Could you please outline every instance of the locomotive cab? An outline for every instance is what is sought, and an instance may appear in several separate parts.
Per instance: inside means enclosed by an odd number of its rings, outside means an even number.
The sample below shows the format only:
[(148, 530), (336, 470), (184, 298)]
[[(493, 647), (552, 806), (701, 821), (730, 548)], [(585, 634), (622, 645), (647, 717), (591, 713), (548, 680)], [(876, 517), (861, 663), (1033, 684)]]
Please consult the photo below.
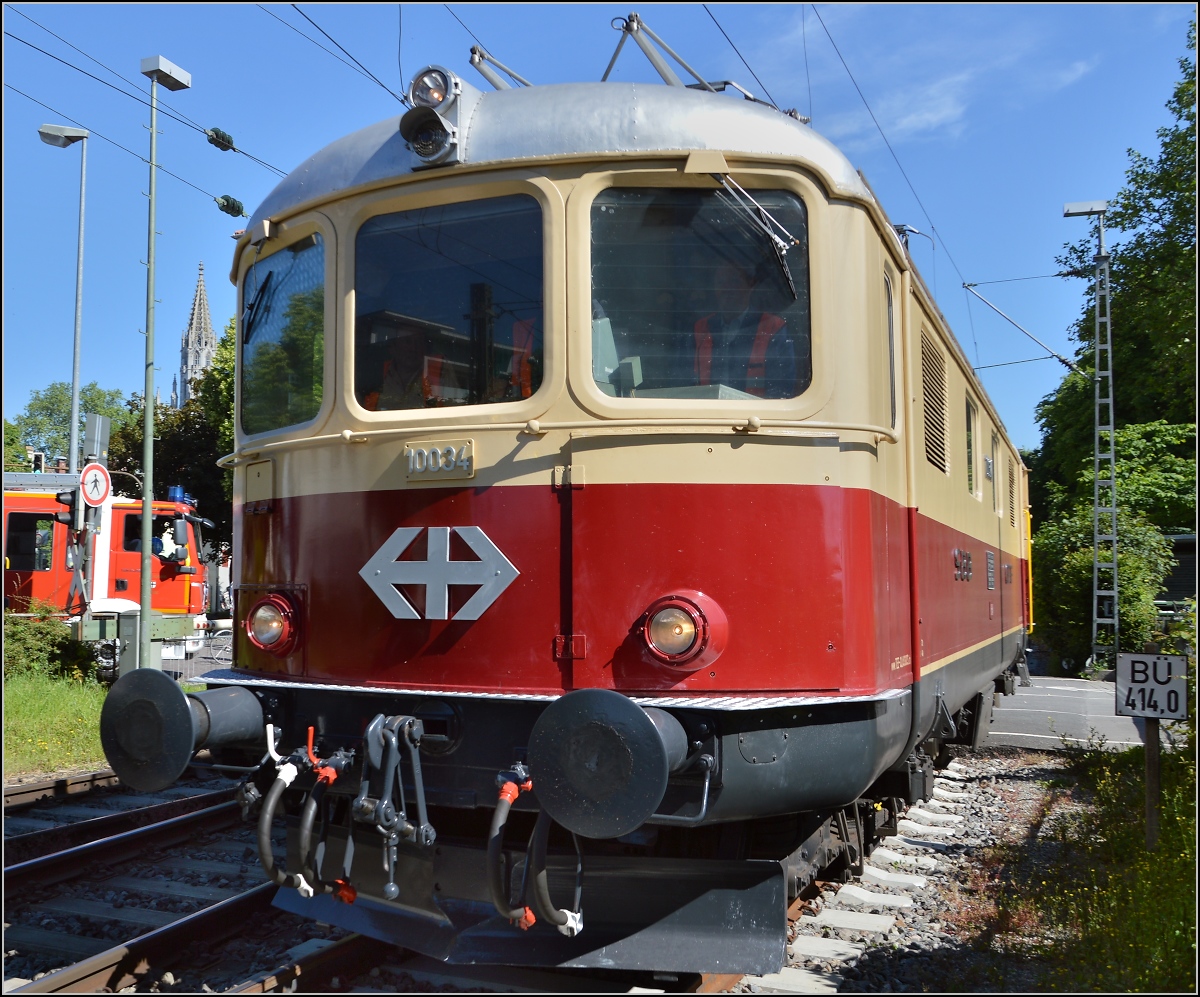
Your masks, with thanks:
[[(414, 78), (415, 109), (334, 143), (294, 171), (262, 204), (237, 246), (233, 275), (240, 292), (235, 479), (235, 663), (191, 698), (154, 682), (127, 694), (130, 707), (181, 718), (171, 761), (154, 780), (176, 778), (196, 748), (244, 745), (260, 727), (267, 757), (240, 793), (281, 907), (452, 961), (772, 973), (784, 959), (787, 906), (824, 871), (858, 867), (902, 800), (928, 796), (932, 747), (983, 738), (994, 685), (1023, 653), (1024, 467), (875, 198), (841, 153), (804, 123), (763, 103), (681, 86), (570, 84), (479, 92), (438, 66)], [(272, 853), (270, 825), (287, 820), (288, 853)]]

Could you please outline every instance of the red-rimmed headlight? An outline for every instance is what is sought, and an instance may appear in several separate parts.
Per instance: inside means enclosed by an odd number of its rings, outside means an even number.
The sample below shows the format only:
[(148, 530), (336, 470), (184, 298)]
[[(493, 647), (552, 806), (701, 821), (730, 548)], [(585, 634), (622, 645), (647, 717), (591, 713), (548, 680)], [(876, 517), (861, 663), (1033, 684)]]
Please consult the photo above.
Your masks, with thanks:
[(296, 633), (295, 612), (289, 600), (282, 595), (272, 594), (256, 602), (247, 615), (245, 623), (247, 635), (254, 646), (275, 655), (286, 655), (295, 643)]
[(701, 609), (689, 600), (677, 597), (668, 597), (653, 604), (647, 612), (643, 624), (643, 637), (650, 653), (659, 660), (669, 664), (681, 664), (691, 661), (703, 652), (708, 643), (709, 633), (709, 622)]

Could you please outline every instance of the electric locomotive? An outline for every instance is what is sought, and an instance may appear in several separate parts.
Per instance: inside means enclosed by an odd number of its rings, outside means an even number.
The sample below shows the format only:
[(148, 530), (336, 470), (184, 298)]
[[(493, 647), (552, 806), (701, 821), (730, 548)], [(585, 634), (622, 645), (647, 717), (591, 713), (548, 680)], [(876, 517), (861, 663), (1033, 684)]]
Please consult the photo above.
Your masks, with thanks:
[[(102, 727), (108, 759), (125, 782), (151, 790), (176, 779), (199, 748), (263, 758), (239, 794), (282, 908), (451, 961), (764, 973), (782, 965), (788, 903), (822, 874), (854, 871), (906, 801), (928, 797), (934, 759), (945, 744), (982, 741), (996, 691), (1010, 691), (1029, 624), (1026, 469), (871, 189), (839, 151), (802, 121), (727, 85), (571, 84), (478, 90), (449, 70), (431, 65), (411, 82), (412, 110), (336, 141), (296, 169), (265, 200), (238, 241), (232, 275), (240, 294), (235, 472), (236, 661), (191, 696), (148, 669), (121, 678), (108, 697)], [(288, 824), (288, 850), (272, 851), (274, 822)]]

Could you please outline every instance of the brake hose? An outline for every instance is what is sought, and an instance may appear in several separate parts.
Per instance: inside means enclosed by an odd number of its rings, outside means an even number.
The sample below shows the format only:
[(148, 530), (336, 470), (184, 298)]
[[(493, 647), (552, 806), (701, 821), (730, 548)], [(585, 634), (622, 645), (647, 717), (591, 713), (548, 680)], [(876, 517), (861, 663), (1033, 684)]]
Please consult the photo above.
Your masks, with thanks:
[(581, 911), (570, 911), (556, 908), (550, 896), (546, 868), (546, 855), (548, 839), (552, 818), (543, 808), (539, 813), (533, 835), (531, 852), (528, 858), (533, 874), (533, 902), (538, 914), (546, 920), (555, 925), (559, 932), (569, 937), (573, 937), (581, 932), (583, 927)]
[(300, 773), (298, 768), (293, 762), (287, 762), (279, 768), (279, 772), (264, 801), (257, 826), (257, 836), (260, 861), (269, 879), (279, 885), (296, 888), (303, 896), (313, 896), (313, 891), (302, 874), (290, 874), (274, 860), (271, 831), (275, 810), (284, 792)]
[(317, 893), (332, 893), (335, 885), (321, 880), (309, 864), (309, 858), (313, 826), (316, 815), (324, 798), (327, 784), (319, 781), (309, 795), (302, 813), (298, 834), (298, 851), (301, 857), (302, 876), (311, 884)]
[(529, 907), (511, 907), (508, 898), (508, 890), (504, 882), (502, 867), (503, 834), (511, 807), (522, 789), (516, 782), (506, 781), (501, 788), (489, 831), (487, 857), (488, 884), (493, 902), (499, 914), (526, 930), (536, 922), (536, 917)]

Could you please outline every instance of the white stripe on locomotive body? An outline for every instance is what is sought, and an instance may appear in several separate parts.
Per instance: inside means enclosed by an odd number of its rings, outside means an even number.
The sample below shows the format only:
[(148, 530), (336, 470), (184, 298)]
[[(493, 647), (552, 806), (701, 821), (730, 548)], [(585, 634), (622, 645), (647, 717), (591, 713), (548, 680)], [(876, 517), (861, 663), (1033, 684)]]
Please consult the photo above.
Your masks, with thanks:
[[(910, 694), (907, 688), (886, 689), (869, 695), (817, 696), (810, 695), (786, 696), (737, 695), (649, 696), (629, 695), (629, 699), (640, 705), (667, 708), (745, 711), (892, 701)], [(297, 682), (266, 678), (247, 678), (246, 674), (232, 669), (216, 669), (196, 677), (195, 681), (211, 686), (244, 686), (261, 688), (297, 689)], [(303, 690), (369, 695), (385, 692), (390, 696), (431, 696), (430, 690), (372, 686), (361, 684), (351, 685), (305, 681)], [(562, 697), (557, 695), (440, 690), (432, 695), (452, 699), (477, 699), (508, 702), (552, 702)]]

